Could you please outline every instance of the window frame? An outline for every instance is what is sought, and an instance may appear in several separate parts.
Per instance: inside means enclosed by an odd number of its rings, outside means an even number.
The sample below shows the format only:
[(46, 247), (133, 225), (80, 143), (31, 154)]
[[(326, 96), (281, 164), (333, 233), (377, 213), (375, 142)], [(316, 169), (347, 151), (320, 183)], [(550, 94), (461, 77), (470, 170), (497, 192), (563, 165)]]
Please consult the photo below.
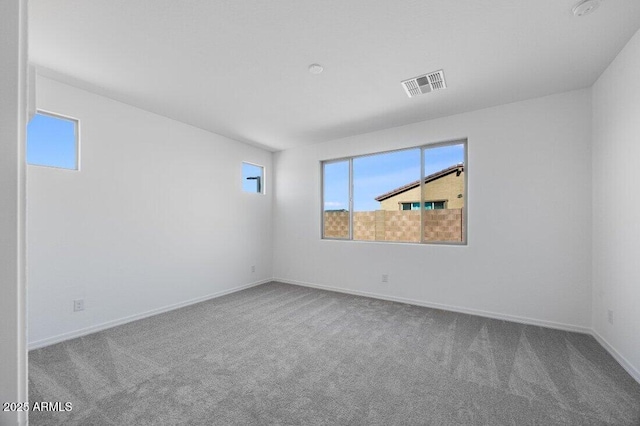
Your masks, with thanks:
[[(468, 138), (461, 138), (430, 143), (402, 148), (324, 160), (320, 160), (320, 239), (328, 241), (348, 241), (358, 243), (373, 243), (396, 244), (462, 246), (468, 246)], [(420, 242), (403, 241), (361, 240), (353, 240), (353, 219), (354, 215), (353, 206), (354, 181), (353, 174), (353, 159), (415, 149), (420, 149), (420, 192), (421, 196), (420, 205), (424, 206), (426, 200), (424, 199), (425, 151), (434, 148), (455, 145), (464, 145), (463, 163), (464, 167), (464, 189), (463, 194), (464, 202), (462, 218), (463, 241), (424, 241), (424, 221), (421, 216), (426, 209), (417, 209), (421, 212), (420, 229)], [(324, 164), (348, 161), (349, 167), (349, 238), (325, 237), (325, 213), (324, 204), (325, 198), (324, 177)], [(445, 199), (445, 209), (447, 204)]]
[[(42, 167), (59, 170), (64, 170), (76, 172), (81, 172), (81, 123), (80, 119), (68, 115), (37, 108), (33, 117), (39, 114), (63, 120), (70, 121), (75, 123), (75, 127), (74, 131), (75, 135), (75, 153), (76, 155), (75, 168), (70, 168), (50, 165), (29, 163), (25, 152), (25, 163), (27, 166)], [(25, 143), (25, 150), (28, 148), (28, 135), (27, 133)]]
[[(322, 161), (320, 162), (321, 174), (321, 239), (348, 241), (353, 241), (353, 228), (352, 230), (353, 214), (353, 157), (349, 157), (345, 158)], [(349, 190), (348, 201), (349, 223), (348, 235), (346, 238), (336, 237), (324, 237), (324, 224), (325, 220), (324, 197), (324, 174), (325, 170), (324, 165), (329, 164), (339, 163), (348, 161), (349, 184), (348, 185)]]
[[(247, 161), (241, 161), (241, 191), (244, 193), (263, 195), (267, 194), (266, 193), (266, 167), (262, 165), (255, 163)], [(260, 183), (260, 187), (261, 191), (247, 191), (243, 189), (242, 182), (243, 178), (242, 167), (245, 164), (252, 166), (261, 168), (262, 174)]]

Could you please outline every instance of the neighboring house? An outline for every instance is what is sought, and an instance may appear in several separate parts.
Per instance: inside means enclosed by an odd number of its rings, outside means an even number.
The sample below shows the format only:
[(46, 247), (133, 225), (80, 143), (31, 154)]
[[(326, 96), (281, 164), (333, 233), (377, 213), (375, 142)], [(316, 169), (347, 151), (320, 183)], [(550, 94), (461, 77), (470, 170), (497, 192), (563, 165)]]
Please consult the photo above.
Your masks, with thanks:
[[(464, 207), (464, 186), (465, 182), (464, 173), (464, 164), (457, 164), (427, 176), (424, 179), (424, 201), (426, 209), (459, 209)], [(380, 204), (380, 209), (389, 211), (408, 210), (419, 210), (420, 202), (421, 198), (420, 193), (420, 180), (418, 180), (390, 191), (375, 198)]]

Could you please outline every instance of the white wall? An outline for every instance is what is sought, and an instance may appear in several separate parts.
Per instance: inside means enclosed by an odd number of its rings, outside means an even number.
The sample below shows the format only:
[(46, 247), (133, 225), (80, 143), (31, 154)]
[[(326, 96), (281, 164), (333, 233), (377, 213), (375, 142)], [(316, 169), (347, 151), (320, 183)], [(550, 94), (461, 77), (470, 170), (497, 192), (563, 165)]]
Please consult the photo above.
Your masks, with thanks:
[[(638, 160), (640, 156), (640, 85), (637, 80), (640, 75), (640, 31), (631, 40), (593, 86), (593, 317), (593, 327), (605, 345), (610, 345), (620, 361), (640, 382), (640, 192), (638, 188)], [(608, 323), (608, 310), (613, 310), (613, 324)]]
[[(24, 252), (25, 234), (24, 219), (25, 215), (24, 196), (25, 185), (24, 162), (24, 129), (26, 121), (26, 101), (27, 85), (26, 78), (27, 40), (26, 1), (0, 1), (0, 224), (0, 402), (27, 402), (27, 356), (25, 344), (25, 315)], [(0, 425), (16, 425), (27, 421), (24, 413), (0, 411)]]
[[(272, 154), (268, 152), (45, 78), (37, 78), (37, 105), (39, 109), (79, 118), (81, 131), (81, 171), (71, 171), (28, 165), (27, 207), (28, 251), (29, 334), (30, 347), (37, 347), (162, 309), (272, 278), (272, 193), (271, 188)], [(244, 193), (241, 189), (241, 161), (248, 161), (267, 166), (267, 195)], [(86, 311), (72, 312), (72, 299), (85, 299)], [(256, 273), (251, 273), (251, 265), (256, 265)]]
[[(294, 283), (331, 287), (344, 291), (364, 293), (495, 316), (578, 330), (590, 329), (591, 271), (591, 113), (590, 90), (584, 89), (357, 136), (281, 152), (275, 155), (276, 195), (274, 249), (274, 272), (276, 279)], [(468, 246), (452, 246), (320, 240), (320, 160), (414, 146), (468, 136)], [(380, 283), (382, 273), (389, 274), (389, 284)]]

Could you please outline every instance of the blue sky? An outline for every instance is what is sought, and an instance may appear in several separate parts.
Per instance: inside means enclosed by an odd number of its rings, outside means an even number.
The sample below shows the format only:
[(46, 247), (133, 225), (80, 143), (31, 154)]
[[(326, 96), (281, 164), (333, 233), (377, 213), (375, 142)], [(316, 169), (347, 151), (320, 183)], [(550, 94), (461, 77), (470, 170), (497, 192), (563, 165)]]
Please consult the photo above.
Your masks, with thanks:
[[(354, 202), (354, 211), (369, 211), (379, 209), (379, 202), (375, 201), (375, 197), (406, 184), (420, 179), (420, 148), (354, 158), (353, 162)], [(348, 183), (349, 179), (348, 170), (348, 161), (325, 164), (324, 179), (324, 210), (331, 210), (348, 209), (349, 203)], [(435, 147), (425, 150), (425, 176), (446, 168), (452, 165), (464, 162), (464, 144)]]
[(29, 123), (27, 129), (27, 144), (26, 155), (28, 164), (73, 169), (77, 169), (77, 159), (76, 122), (74, 121), (37, 113)]

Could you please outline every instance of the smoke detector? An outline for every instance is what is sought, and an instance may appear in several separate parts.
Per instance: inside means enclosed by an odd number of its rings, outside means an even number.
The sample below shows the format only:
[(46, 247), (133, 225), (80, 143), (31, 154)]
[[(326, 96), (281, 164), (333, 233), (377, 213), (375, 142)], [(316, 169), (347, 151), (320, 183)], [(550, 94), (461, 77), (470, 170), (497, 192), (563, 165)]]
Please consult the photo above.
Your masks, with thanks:
[(597, 9), (600, 5), (600, 0), (582, 0), (574, 6), (572, 10), (574, 15), (579, 17), (587, 15), (591, 13)]
[(443, 70), (440, 70), (402, 81), (401, 83), (406, 92), (409, 97), (413, 97), (421, 94), (428, 93), (435, 90), (445, 89), (446, 85)]
[(309, 65), (308, 69), (311, 74), (321, 74), (324, 68), (319, 64), (315, 63), (310, 65)]

